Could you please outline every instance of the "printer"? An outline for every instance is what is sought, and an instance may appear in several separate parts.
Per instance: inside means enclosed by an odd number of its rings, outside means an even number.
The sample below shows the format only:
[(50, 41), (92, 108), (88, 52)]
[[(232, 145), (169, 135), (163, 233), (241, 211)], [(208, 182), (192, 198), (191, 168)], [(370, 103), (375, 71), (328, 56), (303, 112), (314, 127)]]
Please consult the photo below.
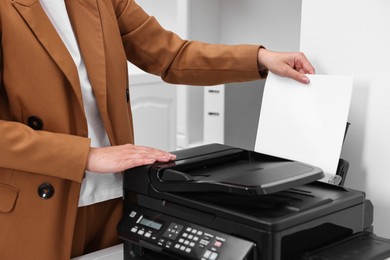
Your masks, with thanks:
[(124, 260), (143, 259), (160, 260), (173, 259), (228, 260), (311, 260), (344, 259), (358, 260), (385, 259), (390, 256), (390, 241), (376, 236), (373, 232), (373, 207), (363, 192), (319, 181), (324, 175), (321, 169), (311, 165), (220, 144), (210, 144), (174, 152), (177, 156), (176, 160), (129, 169), (124, 174), (124, 215), (117, 227), (118, 234), (124, 242)]

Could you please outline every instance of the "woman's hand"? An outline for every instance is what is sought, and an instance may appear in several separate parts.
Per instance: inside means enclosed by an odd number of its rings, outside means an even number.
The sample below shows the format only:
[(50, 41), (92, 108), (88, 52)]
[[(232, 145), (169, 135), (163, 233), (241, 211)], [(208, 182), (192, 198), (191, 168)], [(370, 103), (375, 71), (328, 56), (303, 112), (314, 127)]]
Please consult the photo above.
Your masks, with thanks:
[(274, 52), (260, 47), (258, 54), (258, 65), (260, 70), (267, 69), (273, 73), (280, 76), (287, 77), (294, 79), (302, 83), (308, 84), (310, 81), (308, 77), (304, 74), (314, 74), (315, 70), (303, 53), (299, 52)]
[(103, 173), (107, 173), (120, 172), (125, 170), (131, 168), (144, 165), (151, 164), (157, 161), (160, 162), (165, 162), (176, 159), (176, 156), (167, 152), (160, 150), (148, 147), (134, 145), (130, 144), (122, 145), (107, 147), (91, 148), (89, 153), (86, 168), (86, 170), (93, 172)]

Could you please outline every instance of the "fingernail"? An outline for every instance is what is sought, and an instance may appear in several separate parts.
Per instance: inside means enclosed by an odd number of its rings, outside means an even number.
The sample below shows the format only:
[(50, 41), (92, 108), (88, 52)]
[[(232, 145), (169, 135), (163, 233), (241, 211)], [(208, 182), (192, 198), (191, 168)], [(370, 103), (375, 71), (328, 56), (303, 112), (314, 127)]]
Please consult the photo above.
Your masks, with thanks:
[(310, 82), (310, 79), (307, 77), (303, 77), (303, 81), (307, 84), (311, 83)]

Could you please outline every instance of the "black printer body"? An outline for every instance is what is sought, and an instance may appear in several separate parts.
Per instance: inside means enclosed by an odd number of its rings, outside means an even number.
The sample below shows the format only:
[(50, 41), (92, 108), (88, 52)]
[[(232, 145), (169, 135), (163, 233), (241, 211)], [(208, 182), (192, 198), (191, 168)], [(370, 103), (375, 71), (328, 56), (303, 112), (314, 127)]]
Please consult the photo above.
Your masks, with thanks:
[[(127, 170), (124, 175), (124, 215), (118, 226), (118, 234), (124, 241), (124, 259), (149, 259), (154, 260), (177, 259), (226, 260), (287, 260), (303, 259), (307, 260), (344, 259), (384, 259), (390, 255), (390, 244), (388, 240), (376, 237), (372, 232), (373, 207), (362, 192), (317, 181), (323, 177), (323, 171), (313, 166), (223, 145), (212, 144), (175, 152), (177, 156), (177, 160), (167, 163), (159, 163)], [(336, 258), (331, 254), (337, 254), (343, 258)]]

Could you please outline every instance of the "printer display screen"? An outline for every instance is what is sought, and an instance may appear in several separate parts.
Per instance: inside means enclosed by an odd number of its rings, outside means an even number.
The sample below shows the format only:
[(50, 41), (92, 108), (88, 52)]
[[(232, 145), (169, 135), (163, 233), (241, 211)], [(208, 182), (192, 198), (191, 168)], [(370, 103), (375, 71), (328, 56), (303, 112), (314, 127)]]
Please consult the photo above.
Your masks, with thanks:
[(160, 230), (163, 225), (162, 224), (149, 219), (148, 218), (142, 217), (140, 221), (138, 223), (143, 225), (154, 229), (158, 231), (159, 230)]

